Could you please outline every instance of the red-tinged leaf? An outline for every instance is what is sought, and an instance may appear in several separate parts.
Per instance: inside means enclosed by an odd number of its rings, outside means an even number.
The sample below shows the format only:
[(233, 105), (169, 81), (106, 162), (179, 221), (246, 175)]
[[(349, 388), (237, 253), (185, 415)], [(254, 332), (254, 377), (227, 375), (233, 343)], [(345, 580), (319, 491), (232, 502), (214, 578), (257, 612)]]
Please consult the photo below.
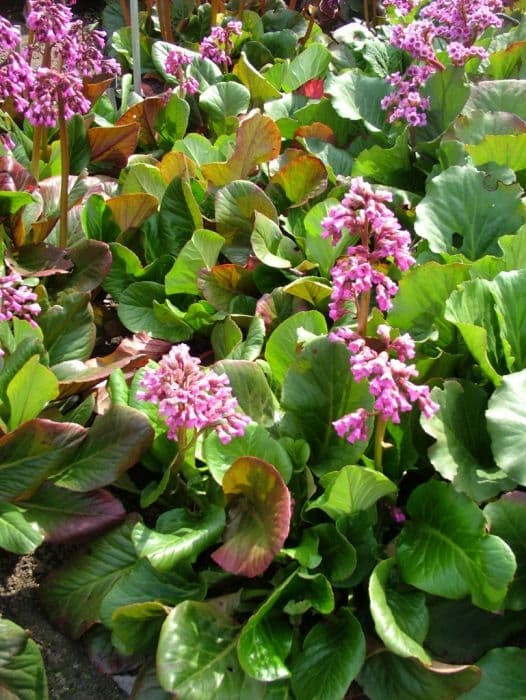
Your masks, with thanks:
[(222, 487), (229, 502), (228, 522), (224, 534), (224, 544), (212, 554), (212, 559), (225, 570), (238, 575), (254, 577), (264, 572), (282, 547), (289, 533), (292, 510), (291, 496), (280, 474), (274, 466), (262, 460), (252, 457), (243, 457), (236, 460), (223, 477)]
[(215, 186), (225, 185), (235, 180), (246, 179), (255, 169), (261, 163), (270, 161), (279, 155), (281, 144), (281, 134), (278, 127), (270, 117), (261, 114), (260, 110), (254, 109), (241, 119), (237, 133), (235, 150), (231, 157), (225, 162), (204, 164), (201, 169), (206, 178)]
[(85, 494), (72, 492), (58, 487), (46, 481), (29, 500), (17, 501), (17, 505), (25, 509), (25, 518), (37, 524), (40, 530), (44, 535), (47, 542), (58, 543), (78, 541), (96, 534), (100, 534), (106, 530), (119, 524), (124, 518), (126, 513), (121, 503), (109, 491), (101, 490)]
[(297, 90), (296, 93), (314, 99), (321, 99), (324, 95), (324, 79), (311, 79)]
[(64, 363), (54, 368), (59, 375), (59, 398), (65, 398), (86, 391), (105, 379), (116, 369), (131, 371), (136, 370), (145, 365), (150, 358), (156, 360), (169, 351), (172, 344), (162, 340), (154, 339), (145, 333), (140, 333), (130, 338), (124, 339), (114, 351), (109, 355), (97, 358), (92, 358), (83, 363), (76, 361)]
[(60, 274), (60, 275), (67, 274), (73, 267), (73, 263), (68, 257), (67, 251), (45, 243), (23, 246), (16, 250), (9, 250), (4, 259), (10, 268), (19, 274), (24, 277), (31, 276), (43, 277)]
[(114, 78), (113, 76), (108, 76), (103, 74), (90, 78), (89, 81), (85, 80), (82, 91), (85, 97), (90, 101), (92, 105), (103, 95), (113, 82)]
[(29, 171), (21, 165), (11, 156), (2, 156), (0, 159), (0, 191), (25, 191), (32, 192), (38, 185), (37, 181)]
[(106, 204), (111, 211), (115, 220), (122, 232), (138, 228), (152, 215), (157, 211), (159, 202), (156, 196), (146, 193), (132, 193), (128, 194), (122, 194), (118, 196), (107, 200)]
[(328, 183), (328, 175), (325, 166), (321, 160), (310, 154), (304, 153), (289, 160), (280, 169), (271, 179), (271, 183), (281, 186), (290, 202), (295, 206), (299, 206), (311, 199), (321, 194), (326, 190)]
[(336, 140), (334, 132), (332, 128), (320, 122), (313, 122), (312, 124), (299, 127), (294, 134), (294, 138), (315, 138), (334, 145), (336, 144)]
[(122, 168), (126, 166), (129, 157), (135, 152), (138, 141), (140, 129), (140, 123), (132, 122), (118, 126), (108, 127), (97, 127), (89, 129), (87, 133), (91, 151), (91, 158), (93, 162), (105, 162), (113, 164), (116, 168)]
[(258, 292), (253, 280), (253, 272), (241, 266), (233, 264), (216, 265), (209, 270), (203, 269), (199, 272), (198, 286), (206, 300), (218, 310), (228, 311), (232, 300), (240, 295), (249, 296), (257, 296)]
[(82, 639), (86, 653), (92, 665), (101, 673), (109, 676), (125, 674), (136, 670), (143, 658), (138, 655), (129, 655), (125, 656), (117, 651), (112, 644), (111, 638), (113, 633), (102, 625), (95, 625), (86, 634)]
[(165, 182), (169, 183), (178, 176), (187, 182), (198, 175), (198, 166), (192, 159), (182, 152), (170, 151), (164, 155), (159, 165), (159, 169)]
[(123, 114), (116, 123), (116, 126), (136, 124), (140, 127), (138, 139), (141, 146), (149, 146), (154, 147), (156, 144), (156, 136), (155, 123), (159, 114), (163, 106), (163, 100), (157, 96), (149, 97), (134, 105)]
[(56, 472), (68, 462), (83, 440), (87, 437), (88, 431), (81, 426), (73, 423), (61, 423), (43, 419), (36, 419), (26, 422), (0, 439), (0, 499), (7, 500), (31, 496), (47, 477)]

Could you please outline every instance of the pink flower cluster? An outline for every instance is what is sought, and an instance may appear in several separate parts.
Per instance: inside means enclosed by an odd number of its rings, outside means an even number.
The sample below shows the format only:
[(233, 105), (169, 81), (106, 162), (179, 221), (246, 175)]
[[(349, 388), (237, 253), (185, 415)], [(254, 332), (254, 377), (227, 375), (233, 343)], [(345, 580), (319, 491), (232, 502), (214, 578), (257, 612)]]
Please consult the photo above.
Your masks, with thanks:
[(217, 64), (227, 68), (231, 63), (229, 53), (233, 48), (232, 35), (240, 36), (242, 32), (242, 22), (232, 20), (228, 22), (224, 28), (217, 26), (212, 27), (211, 34), (203, 39), (200, 48), (200, 54), (202, 58), (207, 58)]
[[(375, 399), (374, 406), (375, 413), (384, 421), (400, 422), (400, 413), (412, 410), (412, 404), (416, 401), (426, 417), (431, 417), (440, 407), (430, 398), (429, 387), (416, 384), (411, 380), (419, 376), (415, 366), (405, 364), (408, 359), (413, 359), (415, 354), (415, 345), (409, 334), (404, 334), (391, 341), (391, 328), (383, 323), (377, 327), (378, 338), (370, 339), (364, 338), (347, 327), (338, 328), (329, 335), (331, 340), (345, 343), (350, 352), (350, 368), (354, 378), (358, 382), (366, 378), (369, 383), (369, 391)], [(345, 437), (350, 442), (367, 439), (367, 422), (369, 415), (367, 410), (361, 408), (333, 422), (333, 426), (340, 437)]]
[[(32, 125), (56, 126), (59, 110), (59, 99), (62, 103), (66, 120), (75, 114), (87, 114), (91, 105), (82, 93), (83, 77), (91, 77), (100, 73), (117, 74), (121, 69), (115, 61), (104, 57), (104, 32), (84, 27), (82, 22), (72, 20), (72, 14), (68, 5), (50, 0), (29, 0), (27, 24), (34, 34), (33, 41), (23, 52), (16, 52), (20, 36), (8, 21), (0, 17), (0, 49), (8, 53), (0, 69), (0, 102), (11, 98), (15, 110), (24, 114)], [(44, 65), (36, 68), (32, 65), (34, 57), (42, 54)], [(50, 69), (52, 56), (58, 68)]]
[(185, 67), (192, 63), (193, 57), (179, 48), (176, 48), (169, 53), (165, 63), (165, 70), (169, 73), (177, 78), (181, 90), (189, 94), (194, 94), (198, 92), (199, 88), (199, 84), (197, 80), (191, 76), (188, 76), (185, 71)]
[(137, 394), (138, 399), (150, 401), (159, 405), (159, 412), (168, 425), (168, 438), (178, 440), (179, 429), (194, 429), (199, 432), (212, 427), (223, 444), (227, 444), (234, 436), (242, 436), (247, 425), (252, 422), (249, 417), (238, 412), (239, 405), (232, 393), (227, 374), (219, 375), (212, 371), (206, 372), (200, 367), (200, 360), (191, 356), (189, 348), (186, 344), (180, 344), (173, 347), (161, 360), (158, 368), (146, 370), (140, 385), (145, 389)]
[(333, 288), (330, 307), (330, 315), (333, 320), (339, 320), (349, 312), (349, 301), (356, 306), (359, 295), (370, 291), (374, 288), (378, 306), (383, 311), (387, 311), (391, 306), (391, 298), (398, 291), (398, 287), (381, 269), (383, 264), (391, 260), (404, 272), (415, 262), (410, 251), (411, 235), (401, 227), (398, 221), (386, 204), (392, 201), (391, 193), (384, 190), (374, 191), (361, 177), (353, 178), (349, 191), (344, 197), (341, 204), (330, 209), (328, 216), (322, 220), (322, 237), (332, 236), (335, 245), (340, 241), (344, 231), (353, 236), (359, 236), (360, 244), (348, 247), (346, 257), (340, 259), (332, 269)]
[(13, 272), (8, 275), (0, 277), (0, 321), (9, 321), (16, 317), (26, 320), (35, 328), (37, 325), (33, 318), (41, 312), (40, 304), (36, 303), (37, 295), (28, 287), (22, 283), (22, 277), (18, 274)]
[[(424, 126), (427, 122), (426, 110), (429, 109), (429, 100), (418, 93), (431, 74), (445, 69), (437, 57), (435, 45), (437, 40), (442, 42), (440, 48), (447, 52), (452, 63), (456, 65), (463, 65), (471, 58), (485, 59), (489, 55), (483, 47), (474, 45), (486, 29), (501, 26), (502, 20), (499, 14), (503, 11), (504, 0), (432, 0), (419, 9), (418, 18), (408, 24), (398, 24), (393, 27), (390, 39), (391, 44), (409, 53), (416, 63), (407, 70), (403, 77), (397, 72), (386, 79), (396, 89), (382, 100), (382, 109), (390, 110), (389, 121), (404, 120), (413, 126)], [(386, 4), (394, 6), (401, 15), (408, 14), (418, 3), (414, 0), (387, 0)]]

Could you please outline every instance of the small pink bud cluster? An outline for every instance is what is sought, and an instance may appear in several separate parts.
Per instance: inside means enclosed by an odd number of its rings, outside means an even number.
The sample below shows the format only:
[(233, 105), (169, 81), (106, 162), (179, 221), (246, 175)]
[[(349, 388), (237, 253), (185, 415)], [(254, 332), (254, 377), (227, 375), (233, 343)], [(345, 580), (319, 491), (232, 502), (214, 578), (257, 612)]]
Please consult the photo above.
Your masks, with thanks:
[(59, 101), (62, 101), (65, 120), (69, 119), (76, 114), (86, 114), (90, 108), (90, 104), (82, 91), (82, 80), (73, 74), (67, 75), (48, 68), (39, 68), (35, 73), (35, 79), (29, 91), (30, 104), (25, 114), (29, 122), (34, 125), (43, 125), (51, 128), (56, 125), (59, 115)]
[[(502, 18), (498, 15), (503, 11), (504, 4), (503, 0), (432, 0), (419, 9), (418, 18), (406, 25), (402, 24), (395, 25), (392, 30), (390, 40), (392, 45), (408, 52), (416, 63), (411, 66), (402, 77), (398, 72), (388, 76), (387, 80), (395, 90), (381, 101), (382, 108), (390, 111), (389, 123), (401, 119), (413, 126), (425, 126), (427, 122), (426, 112), (429, 108), (429, 100), (418, 93), (433, 72), (444, 70), (444, 66), (438, 59), (435, 46), (440, 41), (440, 50), (446, 51), (452, 63), (456, 65), (463, 65), (471, 58), (487, 59), (488, 53), (483, 47), (474, 45), (486, 29), (501, 26)], [(401, 15), (408, 14), (418, 3), (414, 0), (387, 0), (386, 4), (394, 6)]]
[(38, 327), (33, 318), (41, 312), (40, 304), (36, 303), (37, 295), (28, 287), (22, 283), (22, 277), (18, 274), (13, 272), (6, 276), (0, 277), (0, 321), (9, 321), (16, 317), (26, 320), (34, 327)]
[[(440, 407), (430, 399), (429, 386), (414, 384), (412, 380), (418, 376), (418, 372), (413, 364), (409, 365), (405, 364), (408, 359), (413, 359), (415, 354), (415, 343), (407, 333), (391, 340), (391, 328), (383, 323), (377, 329), (378, 339), (370, 340), (359, 335), (347, 327), (338, 328), (329, 335), (331, 340), (345, 343), (350, 352), (350, 368), (354, 378), (358, 382), (366, 378), (369, 383), (369, 391), (375, 399), (374, 406), (375, 413), (384, 421), (400, 422), (400, 413), (412, 410), (412, 404), (416, 401), (426, 417), (431, 417)], [(367, 422), (369, 415), (366, 409), (361, 408), (333, 422), (333, 426), (340, 437), (345, 437), (350, 442), (367, 439)], [(377, 349), (376, 345), (381, 345), (383, 349)]]
[(240, 36), (242, 32), (242, 23), (238, 21), (229, 21), (225, 27), (214, 26), (209, 36), (203, 39), (200, 48), (200, 54), (202, 58), (207, 58), (217, 64), (227, 68), (231, 63), (229, 53), (233, 48), (232, 35)]
[(165, 70), (169, 73), (177, 78), (181, 90), (189, 94), (194, 94), (198, 92), (199, 88), (199, 84), (197, 80), (191, 76), (188, 76), (185, 71), (185, 67), (191, 64), (193, 59), (191, 55), (178, 48), (176, 48), (169, 53), (165, 63)]
[(13, 50), (18, 47), (20, 40), (20, 33), (9, 21), (0, 15), (0, 52), (3, 52)]
[(57, 48), (62, 58), (63, 69), (68, 72), (75, 72), (82, 76), (87, 78), (102, 74), (119, 75), (121, 71), (120, 66), (114, 59), (109, 59), (104, 56), (105, 40), (105, 31), (88, 28), (79, 20), (71, 23), (68, 32), (59, 43)]
[(200, 360), (191, 356), (189, 348), (186, 344), (180, 344), (173, 347), (161, 360), (157, 369), (147, 369), (140, 384), (145, 390), (138, 393), (137, 398), (158, 404), (160, 414), (168, 425), (168, 437), (177, 441), (180, 429), (194, 429), (199, 432), (212, 427), (223, 444), (227, 444), (234, 436), (243, 436), (246, 426), (252, 422), (249, 417), (238, 412), (239, 406), (232, 392), (227, 375), (204, 370), (200, 366)]
[(29, 11), (26, 22), (28, 28), (34, 32), (35, 40), (39, 42), (50, 43), (54, 43), (64, 38), (67, 34), (69, 30), (72, 17), (72, 13), (69, 8), (60, 2), (52, 2), (49, 0), (30, 0), (28, 4), (29, 6)]
[(361, 177), (353, 178), (349, 191), (344, 197), (341, 204), (330, 209), (327, 217), (322, 220), (322, 237), (332, 236), (334, 246), (340, 241), (344, 231), (353, 236), (359, 236), (360, 244), (348, 247), (347, 256), (340, 259), (332, 269), (333, 291), (331, 296), (330, 315), (333, 320), (340, 320), (349, 312), (349, 302), (357, 306), (359, 295), (374, 289), (378, 306), (383, 311), (387, 311), (391, 306), (391, 298), (398, 291), (398, 287), (381, 269), (382, 265), (391, 260), (404, 272), (415, 262), (410, 252), (411, 237), (409, 233), (402, 229), (398, 221), (386, 204), (392, 201), (392, 193), (382, 190), (375, 191)]

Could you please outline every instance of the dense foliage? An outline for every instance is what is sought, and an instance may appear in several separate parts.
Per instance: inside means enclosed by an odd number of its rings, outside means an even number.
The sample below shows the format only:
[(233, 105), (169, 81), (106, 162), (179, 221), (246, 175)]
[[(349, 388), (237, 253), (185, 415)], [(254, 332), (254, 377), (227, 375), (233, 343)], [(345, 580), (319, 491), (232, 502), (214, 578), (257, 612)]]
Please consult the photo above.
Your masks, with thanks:
[[(0, 547), (22, 556), (47, 543), (81, 542), (77, 555), (43, 582), (40, 599), (49, 617), (67, 636), (84, 639), (89, 655), (110, 673), (133, 669), (135, 700), (274, 699), (475, 700), (526, 696), (526, 470), (523, 456), (526, 446), (526, 22), (523, 2), (395, 0), (383, 7), (325, 0), (301, 7), (278, 0), (146, 1), (132, 28), (127, 2), (108, 1), (101, 30), (76, 21), (68, 4), (30, 0), (24, 49), (16, 29), (0, 16), (0, 247)], [(48, 697), (39, 648), (18, 625), (0, 618), (0, 695), (30, 700)], [(140, 60), (141, 95), (132, 90)]]

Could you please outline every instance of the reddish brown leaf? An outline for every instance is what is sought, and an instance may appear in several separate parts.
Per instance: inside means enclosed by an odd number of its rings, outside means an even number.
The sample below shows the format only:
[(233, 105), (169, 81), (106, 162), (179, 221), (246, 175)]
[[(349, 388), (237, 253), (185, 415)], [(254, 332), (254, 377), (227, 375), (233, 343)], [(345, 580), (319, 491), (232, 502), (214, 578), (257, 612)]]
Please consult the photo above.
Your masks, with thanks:
[(67, 274), (73, 267), (73, 263), (68, 257), (67, 251), (45, 243), (23, 246), (16, 250), (11, 250), (6, 253), (5, 260), (10, 268), (22, 276), (31, 276), (44, 277), (59, 274)]
[(91, 151), (91, 158), (93, 162), (105, 162), (110, 163), (119, 168), (124, 168), (127, 164), (128, 158), (134, 153), (137, 146), (140, 129), (140, 124), (134, 122), (118, 126), (108, 127), (97, 127), (89, 129), (87, 133)]
[(131, 193), (129, 194), (122, 194), (107, 200), (106, 204), (112, 212), (114, 219), (120, 228), (122, 232), (138, 228), (153, 214), (158, 210), (158, 199), (153, 195), (146, 193)]
[(134, 124), (138, 124), (140, 128), (139, 135), (139, 142), (141, 146), (149, 146), (154, 147), (156, 144), (156, 138), (155, 123), (159, 113), (163, 106), (163, 100), (159, 97), (148, 97), (141, 102), (134, 105), (123, 114), (116, 123), (116, 126)]
[(313, 122), (312, 124), (299, 127), (294, 134), (294, 138), (315, 138), (335, 145), (336, 141), (333, 130), (328, 126), (320, 122)]

